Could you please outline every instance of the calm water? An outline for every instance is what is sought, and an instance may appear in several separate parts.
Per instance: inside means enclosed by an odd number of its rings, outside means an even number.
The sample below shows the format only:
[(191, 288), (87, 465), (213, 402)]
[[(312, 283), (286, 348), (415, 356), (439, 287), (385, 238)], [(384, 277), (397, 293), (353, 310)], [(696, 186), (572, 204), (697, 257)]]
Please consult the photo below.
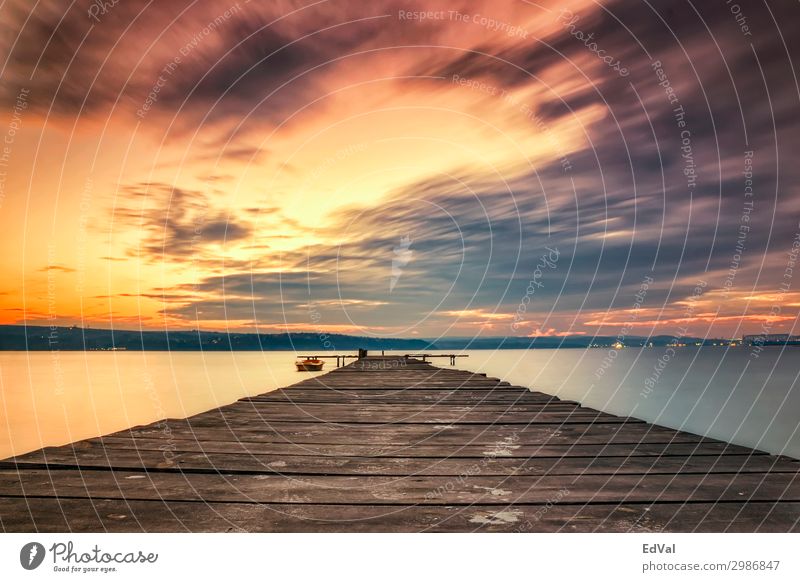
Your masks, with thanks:
[(94, 352), (0, 352), (0, 458), (52, 445), (64, 444), (169, 417), (180, 418), (228, 404), (241, 398), (266, 392), (321, 373), (296, 372), (294, 352)]
[[(618, 351), (616, 359), (608, 360), (609, 351), (605, 349), (470, 351), (468, 358), (458, 360), (458, 367), (482, 372), (565, 399), (576, 400), (587, 406), (616, 414), (633, 416), (658, 424), (800, 459), (800, 348), (765, 347), (758, 358), (750, 358), (750, 348), (707, 347), (703, 348), (677, 348), (668, 352), (665, 347), (629, 348)], [(606, 368), (599, 374), (605, 360)]]
[[(605, 411), (638, 417), (655, 423), (769, 451), (800, 458), (800, 388), (796, 385), (800, 372), (800, 350), (765, 349), (757, 360), (750, 358), (748, 348), (677, 348), (664, 365), (666, 348), (622, 349), (614, 360), (609, 360), (607, 349), (468, 351), (469, 358), (458, 359), (458, 367), (482, 372)], [(169, 417), (183, 417), (296, 382), (315, 374), (295, 372), (292, 352), (181, 353), (157, 352), (78, 352), (44, 353), (0, 352), (0, 459), (48, 445), (57, 445)]]

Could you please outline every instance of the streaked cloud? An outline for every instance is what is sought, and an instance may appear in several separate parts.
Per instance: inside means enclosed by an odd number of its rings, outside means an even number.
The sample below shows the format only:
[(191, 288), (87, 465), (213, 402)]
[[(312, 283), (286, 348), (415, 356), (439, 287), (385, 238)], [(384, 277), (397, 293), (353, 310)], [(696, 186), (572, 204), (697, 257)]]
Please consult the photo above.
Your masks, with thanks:
[[(118, 3), (96, 23), (86, 15), (90, 2), (7, 2), (2, 9), (0, 44), (9, 58), (2, 73), (0, 103), (11, 108), (22, 86), (31, 90), (8, 187), (21, 189), (44, 210), (29, 221), (30, 209), (8, 197), (2, 212), (9, 238), (25, 245), (20, 258), (6, 258), (5, 270), (26, 283), (25, 302), (18, 292), (1, 298), (7, 322), (47, 317), (45, 264), (70, 276), (57, 278), (58, 317), (75, 321), (138, 321), (147, 326), (282, 329), (310, 329), (373, 334), (613, 334), (627, 324), (640, 334), (667, 333), (686, 326), (696, 335), (739, 335), (756, 331), (767, 322), (778, 332), (793, 329), (800, 304), (796, 291), (782, 291), (798, 232), (800, 170), (792, 154), (800, 145), (800, 94), (793, 68), (800, 55), (786, 24), (797, 18), (798, 6), (742, 4), (753, 34), (745, 38), (726, 6), (707, 3), (671, 5), (626, 1), (504, 2), (246, 3), (177, 1), (158, 6), (134, 0)], [(558, 266), (543, 273), (533, 294), (527, 291), (545, 248), (558, 248)], [(413, 242), (399, 274), (394, 250), (405, 239)], [(632, 308), (644, 277), (653, 278), (640, 309)], [(602, 49), (629, 72), (624, 77), (597, 56)], [(745, 196), (746, 152), (750, 152), (752, 195)], [(526, 311), (516, 330), (510, 327), (523, 300)], [(407, 15), (422, 10), (438, 15), (423, 20)], [(691, 297), (698, 280), (705, 282), (702, 295)], [(590, 33), (596, 47), (580, 40)], [(78, 290), (71, 277), (86, 280)]]

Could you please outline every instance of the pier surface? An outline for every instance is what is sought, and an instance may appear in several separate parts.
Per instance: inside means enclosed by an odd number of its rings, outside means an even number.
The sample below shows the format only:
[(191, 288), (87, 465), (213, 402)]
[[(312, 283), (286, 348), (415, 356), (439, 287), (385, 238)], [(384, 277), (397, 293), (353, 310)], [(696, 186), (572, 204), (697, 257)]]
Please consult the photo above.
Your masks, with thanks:
[(0, 463), (0, 530), (53, 532), (80, 531), (393, 531), (626, 532), (630, 531), (777, 532), (800, 531), (800, 462), (631, 419), (610, 415), (481, 375), (450, 368), (437, 368), (415, 358), (367, 357), (321, 376), (182, 420), (169, 420), (55, 448), (48, 448)]

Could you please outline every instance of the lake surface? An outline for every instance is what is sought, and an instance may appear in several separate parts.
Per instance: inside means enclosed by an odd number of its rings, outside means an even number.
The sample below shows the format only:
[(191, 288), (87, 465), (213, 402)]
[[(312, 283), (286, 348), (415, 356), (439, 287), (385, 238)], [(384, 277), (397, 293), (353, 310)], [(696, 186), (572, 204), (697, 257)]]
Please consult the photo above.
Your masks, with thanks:
[[(85, 352), (0, 352), (0, 458), (52, 445), (63, 444), (152, 422), (164, 418), (182, 418), (225, 405), (244, 397), (264, 393), (322, 373), (296, 372), (294, 352), (150, 352), (92, 351)], [(335, 367), (335, 361), (326, 363), (325, 368)]]
[(586, 349), (482, 351), (465, 352), (471, 357), (458, 360), (458, 367), (482, 372), (565, 399), (578, 401), (587, 406), (615, 414), (632, 416), (665, 426), (800, 459), (800, 348), (765, 347), (758, 358), (752, 357), (749, 347), (729, 348), (725, 347), (681, 348), (621, 348), (612, 359), (608, 349)]
[[(626, 348), (612, 353), (605, 349), (465, 351), (470, 357), (457, 360), (459, 368), (484, 372), (511, 382), (612, 413), (637, 417), (659, 424), (800, 459), (800, 349), (765, 348), (758, 358), (751, 357), (749, 348), (652, 348)], [(0, 459), (50, 445), (63, 444), (166, 418), (185, 417), (297, 382), (318, 373), (297, 373), (292, 352), (29, 352), (0, 352)], [(333, 369), (335, 362), (327, 362), (326, 369)], [(434, 362), (446, 367), (447, 359)]]

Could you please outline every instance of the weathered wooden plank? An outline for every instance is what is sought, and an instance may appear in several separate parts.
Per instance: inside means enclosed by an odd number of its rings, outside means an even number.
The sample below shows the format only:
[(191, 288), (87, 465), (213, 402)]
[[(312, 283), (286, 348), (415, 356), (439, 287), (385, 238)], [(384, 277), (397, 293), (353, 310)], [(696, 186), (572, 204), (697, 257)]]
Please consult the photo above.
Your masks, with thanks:
[(800, 474), (770, 473), (649, 475), (503, 476), (430, 477), (426, 476), (385, 477), (365, 476), (297, 476), (226, 474), (188, 474), (168, 472), (147, 473), (126, 471), (86, 472), (75, 470), (50, 471), (30, 469), (21, 471), (0, 470), (0, 488), (6, 496), (44, 496), (130, 499), (197, 500), (225, 502), (318, 503), (366, 504), (428, 504), (437, 505), (546, 503), (560, 495), (565, 503), (600, 503), (770, 501), (800, 502)]
[[(330, 384), (317, 386), (303, 385), (285, 389), (289, 391), (302, 391), (306, 392), (321, 391), (361, 392), (369, 393), (382, 392), (406, 392), (411, 393), (433, 391), (461, 391), (488, 394), (504, 394), (515, 395), (521, 392), (526, 392), (517, 387), (507, 386), (489, 386), (449, 383), (441, 383), (437, 384), (427, 383), (418, 385), (405, 382), (400, 382), (395, 384), (386, 382), (381, 384), (371, 383), (363, 385), (343, 384)], [(556, 399), (550, 395), (547, 399)], [(527, 391), (535, 396), (535, 392)], [(542, 398), (546, 396), (539, 394)]]
[(295, 390), (280, 390), (247, 400), (237, 401), (241, 403), (293, 402), (316, 399), (328, 403), (342, 403), (351, 402), (380, 404), (421, 405), (434, 403), (449, 405), (459, 405), (463, 401), (483, 405), (502, 405), (513, 404), (539, 406), (554, 405), (578, 407), (578, 402), (560, 400), (553, 397), (543, 397), (531, 392), (516, 391), (496, 392), (469, 390), (423, 390), (395, 391), (380, 389), (367, 389), (352, 391), (333, 389), (299, 389)]
[(404, 383), (408, 385), (420, 382), (432, 382), (457, 384), (472, 383), (489, 386), (510, 386), (511, 383), (494, 378), (478, 375), (473, 375), (462, 371), (444, 372), (446, 373), (436, 372), (436, 367), (423, 370), (417, 370), (406, 373), (397, 370), (387, 371), (380, 371), (375, 374), (364, 373), (363, 371), (354, 371), (346, 372), (342, 370), (336, 370), (330, 373), (303, 379), (289, 386), (310, 385), (326, 386), (335, 383), (351, 382), (356, 386), (368, 385), (376, 382), (382, 385), (388, 383)]
[(376, 376), (371, 379), (353, 379), (347, 378), (333, 379), (325, 375), (321, 381), (305, 382), (298, 383), (282, 389), (291, 390), (300, 389), (315, 390), (338, 389), (338, 388), (358, 390), (373, 388), (381, 388), (398, 390), (455, 389), (493, 391), (506, 391), (517, 387), (507, 384), (480, 382), (473, 381), (443, 380), (434, 381), (422, 378), (416, 379), (383, 379)]
[(416, 391), (366, 390), (352, 392), (336, 390), (297, 390), (292, 389), (271, 392), (261, 396), (242, 400), (241, 403), (297, 402), (309, 401), (343, 403), (402, 403), (406, 404), (425, 403), (459, 404), (466, 403), (497, 404), (513, 403), (546, 405), (553, 404), (577, 406), (574, 402), (559, 400), (552, 397), (540, 397), (533, 393), (524, 391), (511, 391), (502, 393), (467, 390), (426, 390)]
[(743, 502), (686, 504), (680, 503), (585, 505), (516, 505), (509, 507), (485, 506), (426, 506), (258, 504), (176, 502), (100, 499), (57, 499), (39, 498), (29, 505), (21, 498), (0, 498), (0, 530), (7, 532), (181, 532), (469, 532), (536, 532), (540, 533), (645, 532), (800, 532), (800, 503)]
[(279, 390), (245, 399), (259, 401), (273, 398), (277, 392), (288, 392), (289, 396), (300, 395), (306, 395), (343, 394), (354, 397), (377, 397), (382, 395), (391, 396), (399, 394), (422, 398), (438, 394), (442, 396), (451, 395), (459, 395), (467, 397), (497, 397), (504, 396), (516, 398), (524, 398), (531, 401), (536, 400), (542, 402), (559, 402), (557, 397), (515, 388), (490, 388), (447, 386), (432, 386), (410, 387), (406, 385), (400, 385), (393, 387), (386, 385), (372, 385), (363, 387), (343, 386), (336, 386), (314, 387), (301, 386)]
[(133, 438), (108, 436), (79, 442), (68, 446), (87, 450), (99, 448), (111, 451), (122, 450), (153, 450), (175, 452), (239, 452), (247, 454), (331, 456), (341, 457), (352, 456), (390, 456), (444, 458), (479, 458), (487, 456), (500, 456), (514, 458), (647, 456), (728, 455), (765, 455), (740, 446), (714, 441), (694, 443), (669, 443), (578, 444), (528, 445), (513, 439), (500, 439), (493, 443), (481, 445), (470, 445), (459, 443), (448, 445), (432, 445), (424, 444), (406, 445), (334, 444), (262, 443), (235, 441), (198, 441), (193, 439)]
[[(410, 414), (435, 410), (443, 413), (458, 412), (483, 411), (488, 413), (523, 412), (534, 415), (540, 413), (555, 413), (567, 415), (586, 414), (603, 414), (610, 418), (618, 417), (588, 408), (578, 407), (574, 405), (554, 403), (494, 403), (460, 404), (431, 402), (423, 403), (396, 403), (368, 402), (361, 401), (357, 403), (357, 408), (371, 413), (394, 412), (401, 412)], [(284, 410), (298, 412), (340, 410), (352, 408), (352, 404), (340, 401), (327, 403), (306, 403), (283, 400), (277, 400), (272, 402), (237, 402), (208, 412), (213, 413), (217, 411), (235, 411), (251, 413), (261, 413)]]
[(800, 472), (800, 463), (779, 459), (766, 455), (676, 456), (668, 457), (650, 456), (628, 457), (540, 457), (528, 458), (497, 456), (493, 452), (478, 458), (354, 457), (271, 455), (260, 454), (179, 452), (164, 456), (163, 451), (145, 450), (119, 450), (99, 449), (91, 451), (64, 447), (28, 454), (0, 464), (0, 469), (27, 468), (71, 469), (113, 468), (123, 470), (169, 470), (182, 471), (267, 473), (285, 475), (331, 475), (458, 476), (478, 473), (485, 476), (520, 475), (566, 475), (589, 474), (595, 475), (660, 473), (665, 474), (758, 472), (795, 473)]
[(516, 424), (564, 424), (600, 422), (614, 424), (643, 422), (639, 420), (613, 416), (599, 412), (586, 412), (576, 409), (571, 412), (564, 411), (556, 412), (507, 409), (501, 410), (487, 410), (483, 407), (457, 410), (443, 410), (439, 407), (424, 409), (368, 406), (356, 407), (332, 407), (324, 406), (283, 406), (265, 407), (256, 412), (239, 408), (235, 409), (228, 407), (192, 416), (188, 420), (196, 427), (200, 423), (248, 426), (272, 422), (330, 422), (346, 424), (368, 423), (447, 424), (485, 424), (489, 423)]
[(366, 424), (346, 426), (329, 423), (282, 423), (276, 426), (261, 422), (256, 426), (223, 426), (185, 420), (166, 421), (161, 425), (141, 427), (114, 433), (114, 436), (182, 438), (211, 441), (287, 442), (298, 443), (359, 443), (404, 445), (419, 444), (492, 444), (504, 439), (518, 439), (527, 444), (572, 444), (694, 442), (709, 440), (699, 436), (641, 423), (619, 424), (594, 423), (562, 425), (496, 425), (420, 424), (416, 425)]

